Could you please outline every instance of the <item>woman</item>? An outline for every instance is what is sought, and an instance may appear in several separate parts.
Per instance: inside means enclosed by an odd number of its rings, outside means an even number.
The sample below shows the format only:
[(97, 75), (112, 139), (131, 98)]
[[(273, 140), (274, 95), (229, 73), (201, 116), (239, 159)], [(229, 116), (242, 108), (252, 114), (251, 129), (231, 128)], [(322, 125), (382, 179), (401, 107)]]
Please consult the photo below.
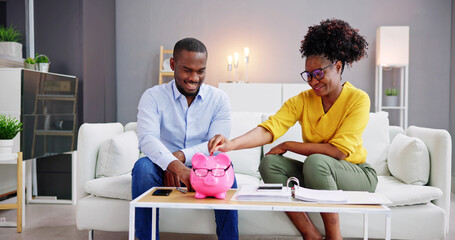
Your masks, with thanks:
[[(302, 92), (286, 101), (279, 111), (257, 127), (247, 133), (232, 140), (228, 139), (221, 135), (216, 136), (210, 140), (208, 146), (211, 153), (218, 151), (229, 151), (260, 146), (272, 142), (281, 136), (298, 121), (302, 127), (302, 134), (303, 142), (284, 142), (271, 149), (262, 160), (259, 169), (265, 183), (281, 183), (286, 184), (287, 179), (292, 176), (297, 177), (301, 185), (307, 188), (333, 190), (340, 189), (345, 190), (374, 191), (377, 184), (377, 176), (375, 171), (366, 161), (367, 152), (362, 145), (362, 134), (368, 122), (370, 106), (370, 101), (368, 95), (348, 82), (342, 83), (342, 75), (345, 65), (351, 66), (355, 62), (367, 56), (366, 50), (368, 44), (362, 36), (346, 22), (338, 19), (330, 19), (311, 27), (301, 44), (300, 52), (305, 59), (305, 71), (301, 73), (302, 78), (310, 85), (312, 89)], [(296, 212), (287, 212), (287, 215), (305, 239), (322, 239), (322, 236), (314, 226), (306, 213)], [(339, 217), (337, 213), (321, 213), (326, 233), (326, 239), (342, 239), (339, 224)], [(281, 156), (288, 151), (308, 156), (304, 163)]]

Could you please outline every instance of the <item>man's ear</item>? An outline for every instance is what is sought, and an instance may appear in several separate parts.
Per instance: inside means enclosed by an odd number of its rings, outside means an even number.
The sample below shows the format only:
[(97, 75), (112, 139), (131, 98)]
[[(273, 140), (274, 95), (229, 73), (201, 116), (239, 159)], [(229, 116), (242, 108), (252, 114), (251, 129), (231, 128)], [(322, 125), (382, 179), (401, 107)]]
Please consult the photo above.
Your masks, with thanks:
[(172, 71), (176, 71), (174, 70), (175, 68), (175, 61), (173, 57), (171, 57), (170, 60), (170, 69), (171, 67)]

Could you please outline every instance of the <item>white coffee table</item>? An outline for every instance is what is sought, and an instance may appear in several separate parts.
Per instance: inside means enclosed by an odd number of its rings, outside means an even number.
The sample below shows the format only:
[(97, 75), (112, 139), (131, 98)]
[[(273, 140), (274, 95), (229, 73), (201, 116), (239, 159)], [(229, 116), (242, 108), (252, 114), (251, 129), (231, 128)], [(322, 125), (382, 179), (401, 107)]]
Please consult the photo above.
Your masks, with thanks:
[[(374, 205), (344, 204), (327, 204), (300, 202), (272, 202), (250, 201), (231, 201), (232, 197), (235, 193), (237, 189), (232, 189), (227, 192), (226, 200), (222, 200), (213, 198), (197, 199), (194, 198), (194, 192), (184, 194), (178, 191), (174, 187), (172, 193), (168, 196), (152, 196), (151, 194), (156, 188), (154, 187), (147, 191), (143, 194), (130, 202), (129, 218), (129, 240), (134, 240), (135, 230), (135, 209), (139, 207), (142, 208), (152, 208), (152, 218), (156, 220), (156, 208), (202, 209), (235, 210), (275, 211), (290, 211), (313, 212), (338, 213), (360, 213), (364, 214), (364, 239), (368, 239), (368, 213), (383, 213), (386, 217), (386, 239), (390, 240), (391, 236), (391, 213), (388, 207), (378, 204)], [(156, 224), (152, 223), (152, 239), (156, 238)]]

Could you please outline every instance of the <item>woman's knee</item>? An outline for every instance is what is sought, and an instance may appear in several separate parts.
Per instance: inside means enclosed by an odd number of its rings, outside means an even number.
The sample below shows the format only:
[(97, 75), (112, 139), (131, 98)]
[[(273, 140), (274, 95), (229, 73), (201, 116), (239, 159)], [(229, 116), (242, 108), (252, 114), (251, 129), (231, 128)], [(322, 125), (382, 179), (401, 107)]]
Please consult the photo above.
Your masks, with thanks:
[(329, 165), (327, 164), (327, 160), (326, 160), (328, 156), (321, 154), (312, 154), (305, 159), (303, 166), (303, 172), (304, 176), (308, 175), (325, 173), (325, 174), (330, 172)]
[(262, 159), (259, 166), (259, 171), (262, 175), (263, 174), (269, 171), (274, 166), (278, 163), (279, 163), (279, 157), (276, 155), (267, 155), (262, 158)]

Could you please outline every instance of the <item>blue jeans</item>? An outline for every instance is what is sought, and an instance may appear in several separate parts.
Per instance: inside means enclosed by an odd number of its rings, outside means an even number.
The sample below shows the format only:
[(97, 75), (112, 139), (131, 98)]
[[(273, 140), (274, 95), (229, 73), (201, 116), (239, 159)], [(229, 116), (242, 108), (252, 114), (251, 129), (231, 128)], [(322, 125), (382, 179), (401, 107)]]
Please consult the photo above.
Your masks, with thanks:
[[(139, 196), (146, 191), (153, 187), (164, 186), (163, 174), (164, 174), (163, 170), (157, 165), (152, 162), (148, 157), (143, 157), (136, 162), (132, 172), (132, 195), (133, 199)], [(234, 210), (215, 210), (216, 232), (219, 240), (234, 240), (239, 239), (238, 235), (238, 212)], [(150, 208), (136, 208), (135, 221), (136, 237), (142, 240), (151, 239), (152, 209)], [(156, 230), (157, 228), (156, 239), (159, 240), (159, 212), (157, 209)], [(237, 188), (236, 180), (234, 180), (233, 188)]]

